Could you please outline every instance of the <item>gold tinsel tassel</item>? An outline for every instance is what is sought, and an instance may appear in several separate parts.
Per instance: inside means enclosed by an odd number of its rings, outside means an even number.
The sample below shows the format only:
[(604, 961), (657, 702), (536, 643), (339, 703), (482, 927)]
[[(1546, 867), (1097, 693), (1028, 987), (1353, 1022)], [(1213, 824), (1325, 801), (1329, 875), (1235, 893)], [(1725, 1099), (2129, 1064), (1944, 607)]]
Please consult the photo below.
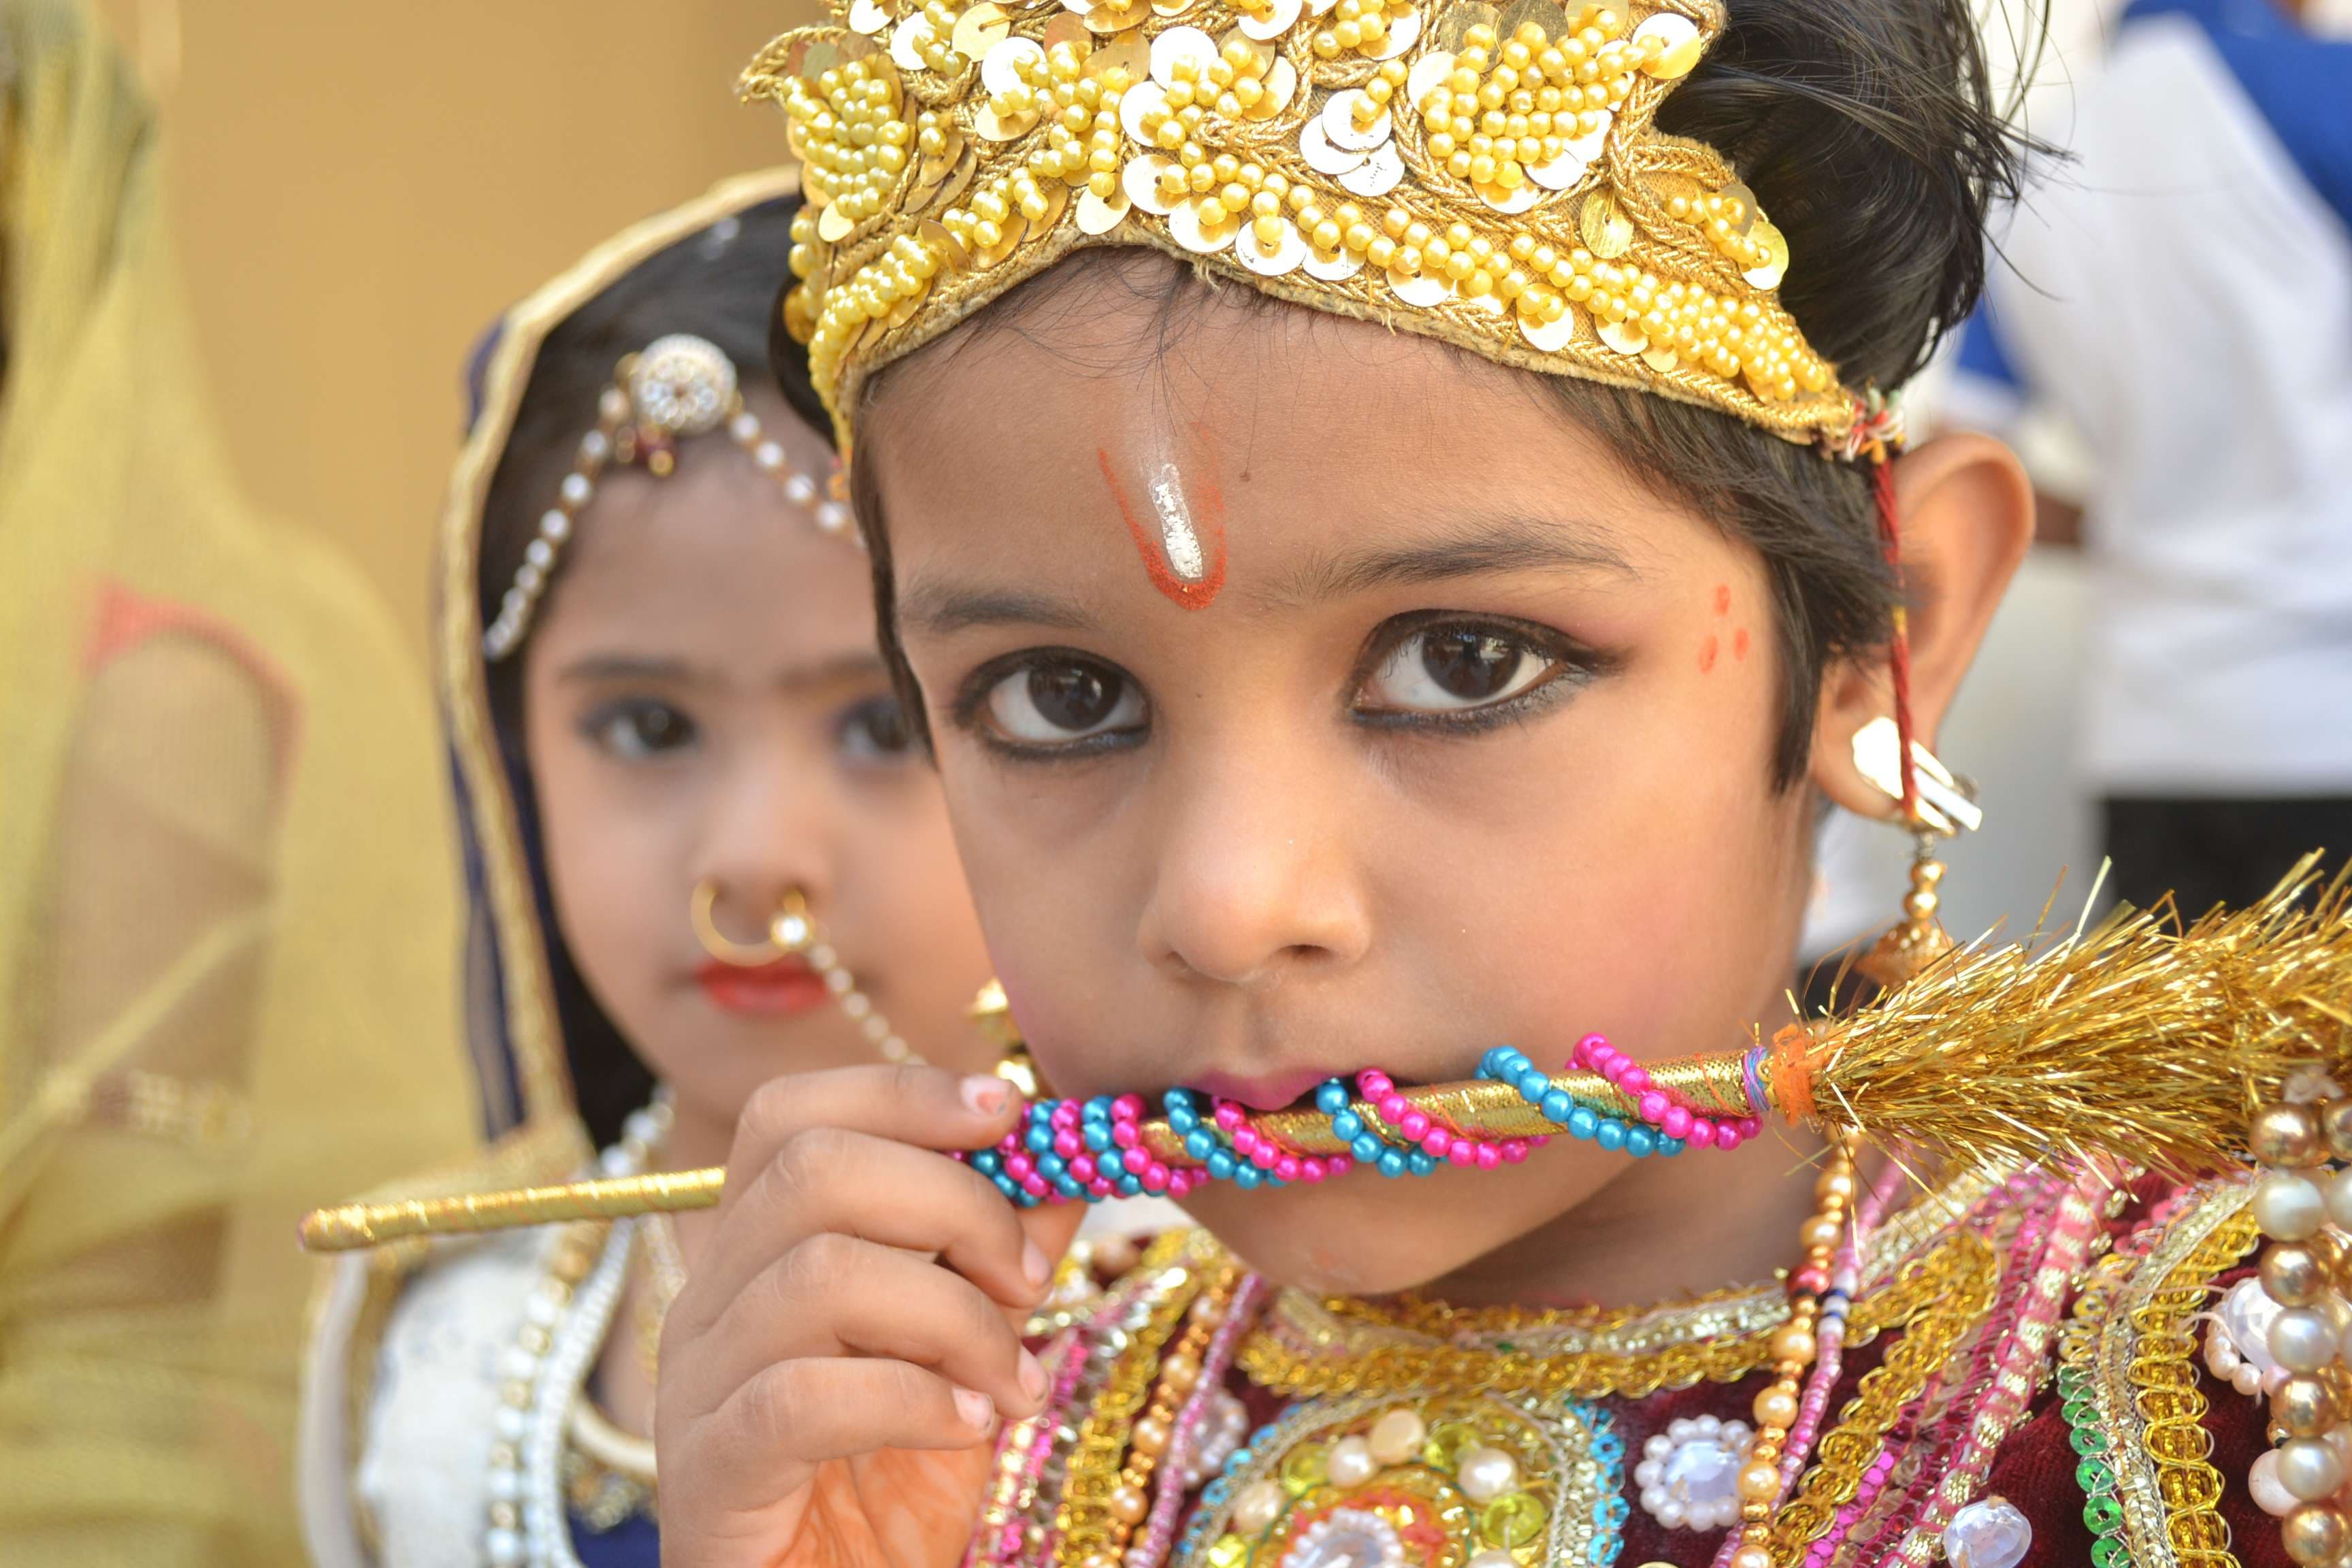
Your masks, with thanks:
[(1764, 1067), (1777, 1109), (1828, 1129), (1921, 1145), (1960, 1160), (2102, 1156), (2185, 1175), (2242, 1165), (2246, 1121), (2257, 1104), (2290, 1094), (2296, 1074), (2315, 1070), (2352, 1086), (2352, 900), (2344, 876), (2318, 889), (2315, 856), (2306, 858), (2263, 902), (2244, 911), (2210, 913), (2182, 931), (2168, 913), (2128, 910), (2035, 957), (2026, 947), (1956, 951), (1862, 1013), (1781, 1030)]

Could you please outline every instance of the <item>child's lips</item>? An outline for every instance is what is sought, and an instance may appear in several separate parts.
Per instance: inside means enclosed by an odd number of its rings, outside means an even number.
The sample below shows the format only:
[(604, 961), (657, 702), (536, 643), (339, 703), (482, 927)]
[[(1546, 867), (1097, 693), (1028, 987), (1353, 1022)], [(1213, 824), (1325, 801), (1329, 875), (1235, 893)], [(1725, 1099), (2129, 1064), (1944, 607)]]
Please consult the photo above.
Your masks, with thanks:
[(708, 998), (721, 1010), (740, 1015), (793, 1016), (824, 1005), (830, 996), (822, 977), (800, 958), (785, 958), (751, 969), (709, 962), (696, 972), (696, 978)]
[(1349, 1079), (1350, 1073), (1315, 1068), (1298, 1068), (1282, 1072), (1254, 1076), (1212, 1071), (1196, 1075), (1189, 1085), (1198, 1092), (1235, 1102), (1255, 1110), (1267, 1111), (1286, 1109), (1331, 1078)]

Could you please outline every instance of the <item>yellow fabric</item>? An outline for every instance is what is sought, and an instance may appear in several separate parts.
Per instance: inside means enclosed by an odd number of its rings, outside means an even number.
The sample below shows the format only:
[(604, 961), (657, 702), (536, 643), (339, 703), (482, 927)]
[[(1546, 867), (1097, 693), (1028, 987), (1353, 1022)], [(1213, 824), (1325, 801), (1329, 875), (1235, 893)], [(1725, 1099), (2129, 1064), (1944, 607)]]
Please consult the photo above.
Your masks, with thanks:
[(473, 1146), (473, 1101), (457, 1035), (455, 869), (430, 706), (383, 614), (337, 558), (252, 512), (233, 484), (205, 408), (163, 220), (161, 163), (151, 107), (79, 0), (0, 0), (0, 1563), (249, 1566), (302, 1562), (291, 1492), (294, 1400), (310, 1266), (291, 1244), (303, 1208)]

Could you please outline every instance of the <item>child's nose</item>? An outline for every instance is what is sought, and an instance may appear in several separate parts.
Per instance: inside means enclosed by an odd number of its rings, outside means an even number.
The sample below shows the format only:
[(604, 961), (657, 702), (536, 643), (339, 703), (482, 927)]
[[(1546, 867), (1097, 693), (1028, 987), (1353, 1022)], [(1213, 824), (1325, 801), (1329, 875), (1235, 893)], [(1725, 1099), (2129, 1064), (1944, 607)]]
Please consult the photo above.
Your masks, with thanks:
[(1223, 748), (1171, 784), (1163, 799), (1165, 830), (1156, 858), (1159, 871), (1137, 935), (1141, 951), (1155, 963), (1232, 985), (1269, 983), (1299, 967), (1345, 966), (1363, 957), (1370, 943), (1370, 919), (1339, 790), (1317, 787), (1309, 765), (1277, 748), (1257, 750), (1238, 744)]

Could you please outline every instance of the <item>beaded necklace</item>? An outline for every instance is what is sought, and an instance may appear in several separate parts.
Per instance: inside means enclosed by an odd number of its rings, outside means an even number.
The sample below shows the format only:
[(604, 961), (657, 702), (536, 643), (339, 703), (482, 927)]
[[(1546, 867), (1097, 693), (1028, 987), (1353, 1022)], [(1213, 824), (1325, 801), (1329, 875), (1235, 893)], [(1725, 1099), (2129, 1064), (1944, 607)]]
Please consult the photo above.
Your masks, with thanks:
[[(604, 1345), (623, 1292), (639, 1221), (585, 1222), (562, 1227), (550, 1237), (544, 1273), (526, 1300), (523, 1323), (501, 1363), (502, 1380), (488, 1480), (490, 1500), (484, 1540), (485, 1559), (495, 1568), (582, 1568), (572, 1545), (563, 1480), (568, 1442), (598, 1450), (596, 1459), (650, 1468), (650, 1444), (642, 1455), (626, 1452), (627, 1434), (620, 1445), (597, 1440), (610, 1425), (593, 1415), (583, 1387)], [(599, 1155), (599, 1173), (628, 1176), (643, 1170), (667, 1134), (672, 1115), (665, 1099), (630, 1116), (620, 1142)]]

